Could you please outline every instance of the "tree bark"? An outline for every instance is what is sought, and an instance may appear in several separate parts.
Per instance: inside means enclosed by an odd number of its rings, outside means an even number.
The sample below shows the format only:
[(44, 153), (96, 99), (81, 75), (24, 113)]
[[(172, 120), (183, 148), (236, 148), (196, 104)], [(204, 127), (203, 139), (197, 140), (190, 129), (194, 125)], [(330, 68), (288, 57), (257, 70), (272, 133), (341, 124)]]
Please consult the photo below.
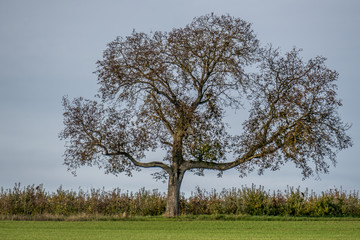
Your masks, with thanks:
[(179, 216), (180, 210), (179, 212), (180, 194), (180, 189), (184, 174), (184, 172), (176, 171), (175, 173), (169, 174), (168, 191), (167, 202), (165, 216), (168, 217), (175, 217)]

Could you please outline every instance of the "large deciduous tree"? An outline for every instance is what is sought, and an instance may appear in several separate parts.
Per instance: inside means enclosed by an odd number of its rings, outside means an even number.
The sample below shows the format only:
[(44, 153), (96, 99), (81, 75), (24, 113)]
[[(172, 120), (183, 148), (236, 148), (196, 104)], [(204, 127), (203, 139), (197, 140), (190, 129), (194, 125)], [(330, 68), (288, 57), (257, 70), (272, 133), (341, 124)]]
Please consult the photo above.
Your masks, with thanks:
[[(117, 174), (123, 172), (129, 175), (140, 168), (157, 168), (161, 170), (155, 177), (168, 177), (168, 195), (166, 215), (175, 216), (179, 214), (180, 185), (187, 170), (202, 175), (204, 169), (218, 170), (220, 174), (225, 170), (236, 168), (244, 175), (257, 167), (260, 174), (266, 169), (276, 170), (286, 162), (292, 162), (301, 169), (304, 177), (329, 171), (329, 162), (335, 164), (337, 151), (351, 146), (351, 139), (346, 133), (349, 126), (341, 121), (337, 111), (341, 104), (336, 95), (338, 72), (326, 68), (323, 56), (304, 61), (300, 56), (300, 51), (295, 49), (283, 55), (276, 49), (261, 47), (248, 22), (227, 15), (217, 16), (212, 14), (196, 18), (184, 28), (177, 28), (167, 33), (159, 32), (148, 34), (135, 32), (124, 38), (119, 37), (109, 44), (97, 66), (99, 93), (94, 101), (78, 98), (70, 101), (65, 97), (63, 101), (65, 129), (60, 133), (60, 138), (66, 140), (65, 163), (72, 171), (83, 165), (98, 165), (105, 168), (107, 173)], [(240, 110), (249, 105), (249, 117), (243, 124), (243, 132), (238, 135), (233, 134), (224, 120), (225, 113)], [(146, 152), (160, 150), (167, 153), (161, 159), (146, 160)]]

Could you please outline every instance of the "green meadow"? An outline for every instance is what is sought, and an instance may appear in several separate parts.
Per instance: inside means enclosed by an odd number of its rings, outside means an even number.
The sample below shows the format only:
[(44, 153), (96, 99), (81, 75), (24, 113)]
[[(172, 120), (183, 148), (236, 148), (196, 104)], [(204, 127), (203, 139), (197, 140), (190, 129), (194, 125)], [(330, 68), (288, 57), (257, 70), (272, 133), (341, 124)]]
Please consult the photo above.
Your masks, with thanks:
[(313, 220), (300, 221), (258, 220), (254, 221), (248, 220), (229, 221), (221, 220), (171, 220), (158, 218), (154, 220), (109, 221), (4, 221), (0, 221), (0, 240), (15, 239), (29, 240), (38, 239), (136, 239), (155, 239), (159, 240), (164, 239), (214, 239), (218, 240), (223, 239), (360, 239), (360, 223), (359, 219), (350, 219), (341, 221), (328, 219), (312, 221)]

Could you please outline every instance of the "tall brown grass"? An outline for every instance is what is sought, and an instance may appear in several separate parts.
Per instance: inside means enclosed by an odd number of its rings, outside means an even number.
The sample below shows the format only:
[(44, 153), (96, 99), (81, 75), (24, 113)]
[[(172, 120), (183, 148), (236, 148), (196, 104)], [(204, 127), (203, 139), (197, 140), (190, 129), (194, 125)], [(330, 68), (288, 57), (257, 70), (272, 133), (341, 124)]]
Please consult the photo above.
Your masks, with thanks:
[[(60, 186), (56, 192), (48, 193), (42, 185), (37, 186), (31, 185), (23, 187), (18, 183), (11, 189), (0, 189), (0, 215), (2, 219), (12, 217), (14, 219), (18, 218), (27, 219), (51, 219), (60, 220), (65, 216), (85, 218), (89, 216), (112, 216), (116, 217), (141, 216), (154, 216), (161, 215), (165, 212), (166, 202), (166, 194), (155, 190), (150, 191), (143, 188), (134, 193), (122, 190), (118, 188), (108, 191), (101, 189), (93, 189), (89, 191), (77, 190), (79, 191), (65, 190)], [(215, 190), (207, 191), (197, 187), (188, 199), (183, 194), (180, 201), (180, 210), (182, 214), (198, 215), (203, 214), (213, 215), (218, 214), (277, 216), (360, 216), (360, 205), (359, 192), (353, 191), (348, 193), (340, 189), (333, 189), (317, 194), (306, 189), (302, 192), (299, 188), (289, 187), (284, 191), (267, 191), (261, 186), (252, 185), (251, 187), (245, 187), (225, 189), (219, 192)]]

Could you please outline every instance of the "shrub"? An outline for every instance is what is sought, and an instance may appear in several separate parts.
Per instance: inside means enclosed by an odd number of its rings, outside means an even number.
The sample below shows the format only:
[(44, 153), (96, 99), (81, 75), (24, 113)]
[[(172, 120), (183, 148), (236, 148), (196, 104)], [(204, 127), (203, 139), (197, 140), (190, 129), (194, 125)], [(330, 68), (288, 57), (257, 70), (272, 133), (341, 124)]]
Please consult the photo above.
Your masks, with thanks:
[[(206, 191), (198, 186), (188, 199), (182, 193), (180, 203), (180, 210), (181, 214), (202, 215), (215, 215), (219, 217), (230, 214), (245, 215), (298, 216), (360, 216), (360, 206), (359, 193), (355, 191), (347, 193), (341, 189), (332, 189), (317, 195), (313, 191), (309, 194), (307, 189), (302, 193), (299, 188), (288, 187), (284, 192), (279, 191), (271, 193), (263, 188), (254, 185), (250, 187), (242, 186), (241, 188), (223, 189), (219, 194), (216, 190)], [(143, 188), (135, 193), (123, 192), (118, 188), (108, 192), (103, 189), (92, 189), (86, 192), (81, 189), (74, 191), (64, 190), (61, 185), (56, 192), (49, 193), (44, 190), (43, 185), (22, 187), (17, 183), (13, 188), (5, 190), (1, 187), (0, 198), (0, 216), (34, 216), (38, 219), (50, 218), (57, 219), (61, 216), (91, 216), (95, 215), (110, 216), (155, 216), (164, 214), (166, 206), (166, 194), (160, 193), (156, 190), (150, 191)]]

